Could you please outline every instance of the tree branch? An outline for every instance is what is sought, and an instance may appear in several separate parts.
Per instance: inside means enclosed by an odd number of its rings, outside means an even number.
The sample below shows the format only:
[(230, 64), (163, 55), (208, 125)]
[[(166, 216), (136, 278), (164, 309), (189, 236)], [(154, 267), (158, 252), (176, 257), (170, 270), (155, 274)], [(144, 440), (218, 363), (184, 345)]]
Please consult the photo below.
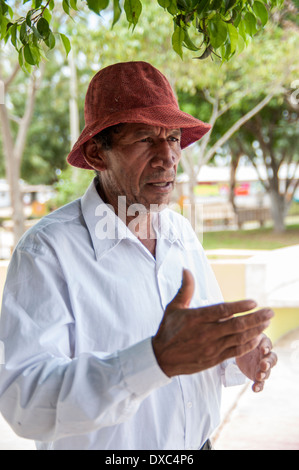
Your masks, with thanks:
[(206, 155), (204, 159), (204, 163), (207, 163), (213, 156), (220, 147), (229, 140), (232, 135), (239, 129), (249, 120), (269, 103), (275, 94), (275, 90), (269, 94), (259, 103), (251, 110), (237, 121), (209, 150)]
[(7, 90), (10, 85), (13, 81), (18, 73), (21, 69), (19, 63), (17, 62), (11, 74), (4, 82), (5, 89)]
[(18, 163), (19, 165), (24, 151), (28, 130), (33, 112), (36, 94), (36, 93), (40, 86), (45, 68), (45, 64), (43, 62), (40, 68), (40, 75), (38, 80), (34, 74), (31, 77), (30, 83), (28, 89), (27, 97), (24, 114), (21, 119), (15, 144), (14, 152), (17, 165)]
[[(299, 167), (299, 162), (298, 160), (295, 164), (294, 173), (293, 171), (293, 175), (290, 179), (287, 175), (286, 182), (286, 187), (285, 192), (287, 193), (290, 186), (296, 179), (296, 174)], [(299, 180), (298, 180), (296, 184), (298, 187)], [(295, 192), (295, 190), (293, 193), (294, 196)], [(288, 167), (289, 169), (289, 164)]]

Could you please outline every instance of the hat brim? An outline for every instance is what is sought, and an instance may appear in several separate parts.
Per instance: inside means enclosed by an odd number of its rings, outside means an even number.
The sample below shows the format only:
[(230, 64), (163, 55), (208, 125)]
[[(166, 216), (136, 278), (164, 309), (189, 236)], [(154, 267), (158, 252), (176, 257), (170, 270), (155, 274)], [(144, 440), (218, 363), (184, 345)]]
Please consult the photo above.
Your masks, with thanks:
[(86, 126), (85, 127), (67, 158), (68, 163), (75, 167), (92, 170), (93, 169), (87, 162), (82, 151), (82, 145), (98, 133), (108, 127), (122, 123), (140, 123), (148, 125), (172, 129), (178, 128), (182, 130), (181, 147), (183, 149), (202, 138), (211, 128), (210, 124), (205, 123), (182, 111), (177, 108), (166, 106), (157, 106), (153, 107), (135, 109), (128, 112), (124, 111), (109, 115), (107, 119), (100, 122), (98, 120)]

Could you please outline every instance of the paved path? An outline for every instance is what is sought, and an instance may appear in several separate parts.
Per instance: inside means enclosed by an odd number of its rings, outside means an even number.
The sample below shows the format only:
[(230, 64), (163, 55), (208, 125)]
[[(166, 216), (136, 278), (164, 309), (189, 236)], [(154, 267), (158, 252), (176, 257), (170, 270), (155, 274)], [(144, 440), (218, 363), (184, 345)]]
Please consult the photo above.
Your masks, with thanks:
[[(254, 394), (249, 385), (241, 387), (235, 387), (224, 390), (222, 411), (223, 421), (213, 437), (214, 450), (299, 450), (299, 328), (280, 340), (276, 345), (275, 349), (279, 357), (279, 361), (264, 391), (259, 394)], [(0, 450), (35, 450), (34, 442), (22, 439), (15, 435), (0, 415)]]
[(279, 360), (276, 368), (272, 370), (271, 378), (262, 393), (258, 394), (253, 393), (250, 386), (242, 387), (239, 392), (239, 396), (235, 395), (234, 400), (229, 401), (228, 390), (225, 391), (224, 396), (224, 419), (214, 438), (214, 446), (216, 450), (299, 450), (299, 329), (296, 329), (279, 341), (275, 347)]

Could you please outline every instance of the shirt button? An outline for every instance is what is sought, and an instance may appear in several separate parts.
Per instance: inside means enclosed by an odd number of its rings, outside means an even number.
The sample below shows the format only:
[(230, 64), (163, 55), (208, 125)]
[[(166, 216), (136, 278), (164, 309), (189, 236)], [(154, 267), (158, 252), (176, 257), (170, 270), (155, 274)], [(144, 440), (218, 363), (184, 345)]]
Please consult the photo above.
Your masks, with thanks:
[(193, 405), (191, 401), (189, 401), (188, 403), (187, 401), (187, 406), (189, 409), (192, 408)]

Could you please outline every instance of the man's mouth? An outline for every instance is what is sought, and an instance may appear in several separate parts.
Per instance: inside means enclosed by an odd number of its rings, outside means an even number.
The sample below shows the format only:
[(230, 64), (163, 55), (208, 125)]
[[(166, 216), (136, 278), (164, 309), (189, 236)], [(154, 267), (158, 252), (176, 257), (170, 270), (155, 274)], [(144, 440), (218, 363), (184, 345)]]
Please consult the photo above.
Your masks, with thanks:
[(174, 182), (170, 181), (168, 182), (162, 182), (152, 183), (148, 183), (151, 184), (152, 186), (161, 187), (166, 187), (172, 184)]

